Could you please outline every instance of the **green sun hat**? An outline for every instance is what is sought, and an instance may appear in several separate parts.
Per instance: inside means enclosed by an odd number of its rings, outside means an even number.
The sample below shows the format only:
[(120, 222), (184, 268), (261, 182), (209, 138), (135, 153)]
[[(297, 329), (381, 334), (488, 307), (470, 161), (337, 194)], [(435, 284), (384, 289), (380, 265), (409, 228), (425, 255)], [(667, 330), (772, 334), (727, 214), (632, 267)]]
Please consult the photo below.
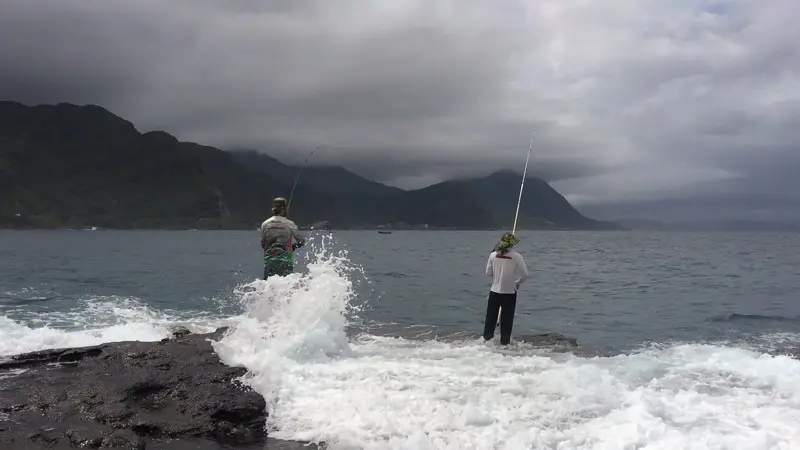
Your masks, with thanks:
[(519, 242), (519, 240), (514, 234), (510, 232), (505, 232), (502, 236), (499, 242), (495, 246), (493, 251), (507, 251)]

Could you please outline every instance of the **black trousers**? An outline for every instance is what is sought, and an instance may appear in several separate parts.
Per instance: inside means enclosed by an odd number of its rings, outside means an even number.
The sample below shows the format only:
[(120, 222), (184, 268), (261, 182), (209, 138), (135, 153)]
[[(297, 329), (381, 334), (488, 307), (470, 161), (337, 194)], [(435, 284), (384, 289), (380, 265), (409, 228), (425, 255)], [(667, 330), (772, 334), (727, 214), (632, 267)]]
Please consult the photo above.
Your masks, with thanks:
[(291, 262), (276, 259), (272, 260), (265, 261), (264, 270), (264, 280), (272, 276), (286, 276), (293, 273), (293, 263)]
[(510, 294), (501, 294), (490, 291), (488, 299), (484, 329), (484, 339), (487, 340), (493, 339), (498, 318), (498, 312), (500, 312), (500, 326), (501, 344), (505, 345), (509, 344), (512, 331), (517, 295), (516, 293)]

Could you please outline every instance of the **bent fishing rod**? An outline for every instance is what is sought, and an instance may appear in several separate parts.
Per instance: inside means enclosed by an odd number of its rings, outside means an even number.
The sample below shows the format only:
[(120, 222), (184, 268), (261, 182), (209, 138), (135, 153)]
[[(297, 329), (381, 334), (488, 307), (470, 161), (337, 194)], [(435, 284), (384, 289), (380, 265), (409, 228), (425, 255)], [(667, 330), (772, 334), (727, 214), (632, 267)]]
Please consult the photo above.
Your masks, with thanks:
[(290, 208), (294, 192), (299, 180), (301, 174), (303, 170), (306, 166), (309, 160), (314, 153), (318, 150), (324, 146), (321, 145), (316, 147), (310, 152), (309, 152), (299, 170), (294, 181), (289, 197), (287, 204), (286, 211), (287, 217)]

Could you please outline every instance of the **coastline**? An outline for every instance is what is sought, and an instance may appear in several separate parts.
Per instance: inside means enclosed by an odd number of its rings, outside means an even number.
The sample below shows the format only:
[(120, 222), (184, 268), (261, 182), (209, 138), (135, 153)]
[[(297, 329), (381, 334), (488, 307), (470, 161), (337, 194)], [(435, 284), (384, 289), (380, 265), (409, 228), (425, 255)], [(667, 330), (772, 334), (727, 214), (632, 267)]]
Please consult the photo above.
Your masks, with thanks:
[[(237, 449), (322, 450), (326, 444), (270, 439), (266, 427), (267, 412), (265, 399), (249, 387), (237, 382), (248, 370), (223, 364), (210, 344), (210, 340), (219, 340), (228, 328), (222, 327), (211, 333), (194, 334), (183, 328), (174, 328), (169, 337), (153, 342), (124, 341), (84, 347), (51, 349), (0, 358), (0, 448), (7, 450), (69, 449), (74, 448), (160, 450), (208, 450)], [(574, 339), (553, 333), (525, 336), (525, 341), (545, 349), (557, 344), (558, 352), (576, 352), (580, 347)], [(775, 353), (797, 359), (799, 355), (795, 349)], [(584, 354), (588, 359), (601, 355)], [(506, 356), (515, 356), (513, 349)]]
[[(116, 226), (79, 225), (69, 226), (10, 226), (6, 224), (0, 224), (0, 230), (17, 231), (139, 231), (256, 231), (258, 225), (238, 226), (196, 226), (175, 225), (153, 226), (128, 226), (124, 227)], [(426, 232), (439, 231), (506, 231), (508, 228), (498, 227), (487, 228), (467, 227), (398, 227), (386, 228), (378, 226), (331, 227), (325, 228), (314, 228), (306, 226), (299, 226), (300, 230), (307, 231), (418, 231)], [(518, 226), (517, 231), (630, 231), (626, 229), (602, 229), (558, 227), (522, 227)]]
[[(238, 381), (248, 371), (244, 368), (224, 365), (210, 343), (221, 339), (228, 328), (222, 327), (210, 333), (191, 333), (187, 328), (175, 327), (169, 336), (159, 341), (122, 341), (84, 347), (50, 349), (0, 357), (0, 449), (66, 449), (79, 447), (100, 449), (125, 448), (140, 450), (189, 450), (246, 449), (321, 450), (326, 444), (271, 439), (266, 429), (266, 402), (260, 394)], [(557, 334), (528, 336), (527, 341), (543, 348), (558, 345), (574, 350), (579, 346), (576, 341)]]

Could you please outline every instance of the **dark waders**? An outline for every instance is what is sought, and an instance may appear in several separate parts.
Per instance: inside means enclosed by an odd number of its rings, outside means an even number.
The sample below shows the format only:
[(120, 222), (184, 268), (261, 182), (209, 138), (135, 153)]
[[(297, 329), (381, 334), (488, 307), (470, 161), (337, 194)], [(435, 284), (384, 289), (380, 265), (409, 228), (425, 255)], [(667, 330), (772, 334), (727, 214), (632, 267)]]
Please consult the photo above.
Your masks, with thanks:
[(510, 294), (501, 294), (490, 291), (487, 304), (484, 332), (484, 339), (489, 340), (493, 338), (498, 320), (498, 313), (500, 313), (500, 326), (501, 344), (505, 345), (509, 344), (512, 331), (517, 295), (516, 293)]
[(264, 280), (272, 276), (286, 276), (293, 273), (293, 264), (291, 261), (287, 261), (278, 259), (265, 260), (264, 271)]

